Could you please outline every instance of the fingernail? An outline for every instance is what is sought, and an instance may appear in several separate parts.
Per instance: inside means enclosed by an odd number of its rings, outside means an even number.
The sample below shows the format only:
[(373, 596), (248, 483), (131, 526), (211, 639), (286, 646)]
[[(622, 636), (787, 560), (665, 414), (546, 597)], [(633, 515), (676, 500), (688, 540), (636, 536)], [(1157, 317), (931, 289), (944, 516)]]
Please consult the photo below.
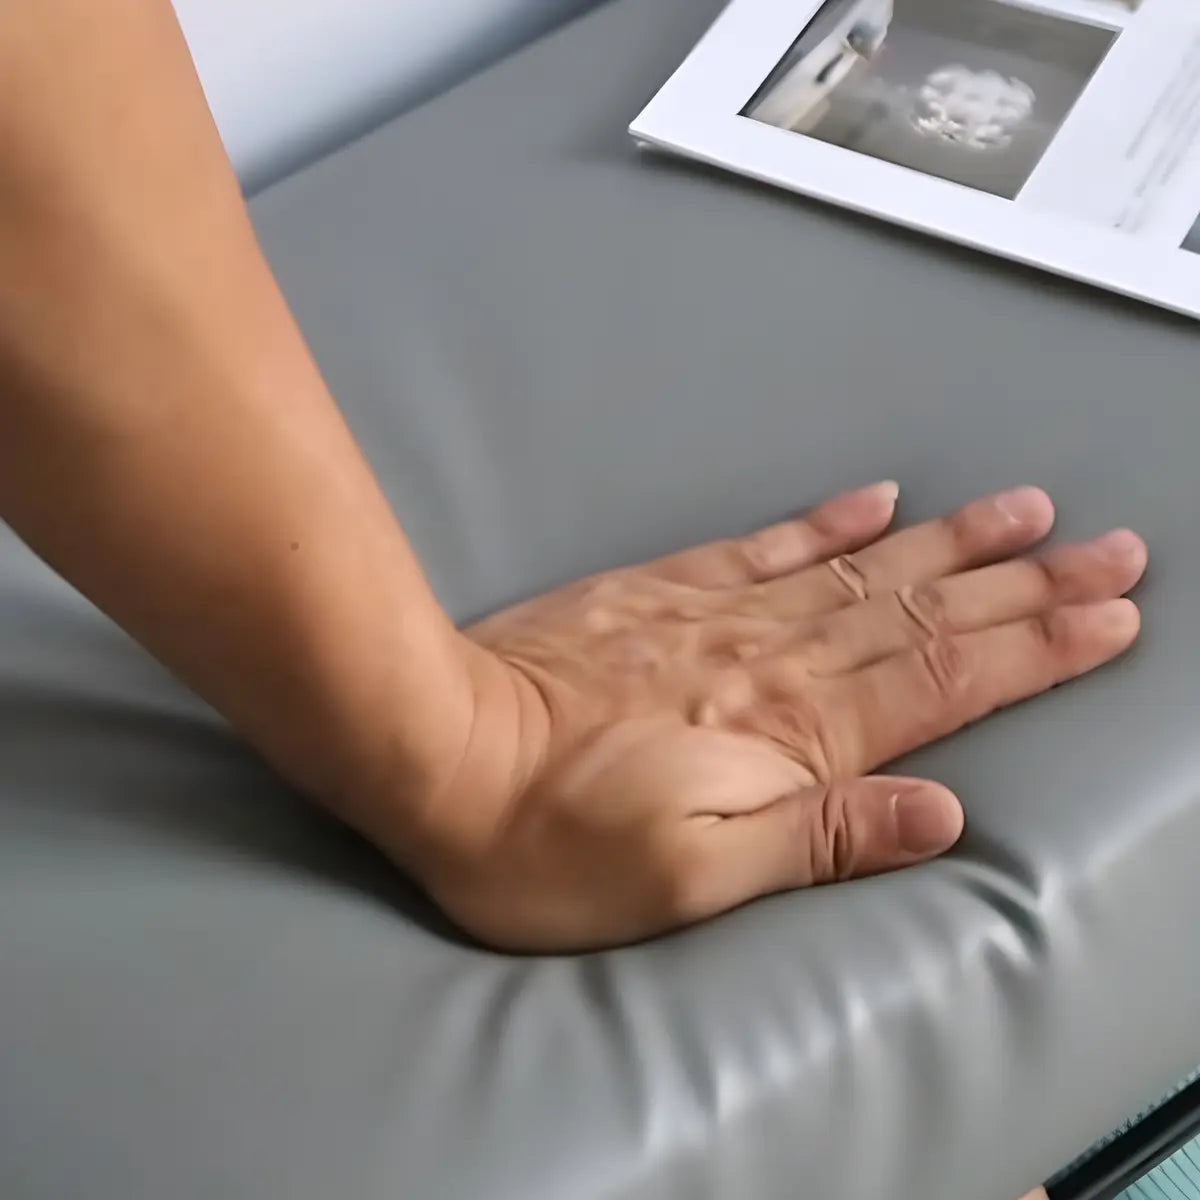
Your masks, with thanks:
[(994, 507), (1016, 524), (1026, 524), (1044, 515), (1049, 505), (1048, 497), (1041, 489), (1034, 487), (1021, 487), (998, 495), (993, 499)]
[(907, 852), (914, 855), (925, 856), (949, 849), (957, 840), (962, 830), (962, 813), (957, 801), (948, 793), (938, 790), (921, 788), (895, 795), (892, 801), (899, 844)]
[(851, 535), (860, 532), (863, 521), (877, 521), (892, 515), (899, 492), (899, 485), (894, 481), (882, 481), (839, 495), (824, 516), (835, 529), (840, 528)]
[(1120, 562), (1136, 560), (1144, 555), (1144, 544), (1139, 536), (1127, 529), (1120, 529), (1108, 533), (1099, 538), (1096, 543), (1097, 549), (1108, 559)]

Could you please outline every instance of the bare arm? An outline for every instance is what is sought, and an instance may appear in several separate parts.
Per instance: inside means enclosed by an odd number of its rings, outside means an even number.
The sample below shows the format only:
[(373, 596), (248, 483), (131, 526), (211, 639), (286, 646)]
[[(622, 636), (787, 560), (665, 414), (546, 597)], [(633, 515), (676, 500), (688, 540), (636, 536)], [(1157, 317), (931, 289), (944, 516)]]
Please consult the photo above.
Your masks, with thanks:
[(585, 581), (458, 632), (441, 610), (320, 376), (262, 257), (168, 0), (9, 0), (0, 14), (0, 512), (31, 546), (212, 704), (287, 778), (375, 839), (471, 932), (498, 946), (558, 950), (629, 941), (702, 919), (766, 893), (901, 867), (947, 849), (963, 827), (957, 798), (932, 782), (866, 774), (909, 750), (1108, 661), (1137, 636), (1138, 612), (1123, 596), (1145, 569), (1145, 547), (1131, 532), (1018, 560), (1053, 523), (1051, 501), (1034, 488), (977, 501), (953, 515), (887, 536), (897, 488), (882, 484), (826, 501), (803, 519)]
[[(353, 805), (379, 771), (420, 794), (461, 751), (472, 701), (459, 638), (435, 603), (408, 546), (309, 355), (261, 254), (173, 13), (167, 0), (9, 0), (0, 21), (0, 511), (41, 554), (217, 707), (290, 778), (335, 805)], [(404, 712), (402, 722), (380, 723), (384, 707)]]

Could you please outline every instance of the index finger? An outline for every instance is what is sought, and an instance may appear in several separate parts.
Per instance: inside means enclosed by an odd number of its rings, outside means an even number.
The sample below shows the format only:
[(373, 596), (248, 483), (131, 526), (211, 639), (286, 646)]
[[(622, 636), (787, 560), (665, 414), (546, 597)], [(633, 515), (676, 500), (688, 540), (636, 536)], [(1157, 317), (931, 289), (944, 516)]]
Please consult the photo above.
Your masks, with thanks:
[(892, 481), (885, 481), (826, 500), (802, 517), (774, 525), (744, 536), (725, 539), (685, 550), (644, 565), (641, 570), (669, 582), (705, 589), (728, 589), (761, 583), (784, 576), (834, 556), (858, 549), (878, 538), (892, 521), (899, 487)]
[(828, 732), (837, 750), (837, 769), (848, 774), (861, 774), (952, 733), (1001, 708), (1020, 702), (1102, 665), (1127, 649), (1136, 638), (1141, 624), (1137, 607), (1125, 598), (1095, 604), (1059, 608), (1042, 615), (980, 631), (937, 638), (851, 674), (830, 680), (832, 711), (854, 715)]

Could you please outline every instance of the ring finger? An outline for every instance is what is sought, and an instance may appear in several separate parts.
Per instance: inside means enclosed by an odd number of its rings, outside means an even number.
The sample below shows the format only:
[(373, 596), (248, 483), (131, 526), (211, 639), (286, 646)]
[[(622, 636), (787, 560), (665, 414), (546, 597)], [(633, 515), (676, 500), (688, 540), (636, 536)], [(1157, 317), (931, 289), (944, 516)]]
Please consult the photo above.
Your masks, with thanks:
[(827, 676), (853, 671), (935, 637), (975, 631), (1018, 620), (1057, 606), (1081, 604), (1119, 597), (1134, 587), (1146, 567), (1146, 548), (1139, 536), (1127, 530), (1117, 530), (1089, 543), (1057, 549), (1035, 559), (1024, 559), (986, 567), (916, 587), (905, 587), (863, 603), (845, 608), (822, 618), (804, 654), (814, 675)]

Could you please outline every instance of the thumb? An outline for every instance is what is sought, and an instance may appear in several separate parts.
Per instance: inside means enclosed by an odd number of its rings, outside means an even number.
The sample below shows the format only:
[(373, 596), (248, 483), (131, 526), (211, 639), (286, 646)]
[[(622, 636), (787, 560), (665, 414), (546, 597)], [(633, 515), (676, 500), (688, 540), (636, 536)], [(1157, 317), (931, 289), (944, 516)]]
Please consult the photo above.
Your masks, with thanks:
[(957, 798), (945, 788), (932, 782), (890, 777), (870, 777), (838, 782), (789, 794), (754, 812), (728, 819), (718, 827), (727, 840), (720, 858), (727, 871), (731, 905), (773, 892), (822, 884), (889, 871), (930, 858), (952, 847), (963, 830), (963, 814)]

